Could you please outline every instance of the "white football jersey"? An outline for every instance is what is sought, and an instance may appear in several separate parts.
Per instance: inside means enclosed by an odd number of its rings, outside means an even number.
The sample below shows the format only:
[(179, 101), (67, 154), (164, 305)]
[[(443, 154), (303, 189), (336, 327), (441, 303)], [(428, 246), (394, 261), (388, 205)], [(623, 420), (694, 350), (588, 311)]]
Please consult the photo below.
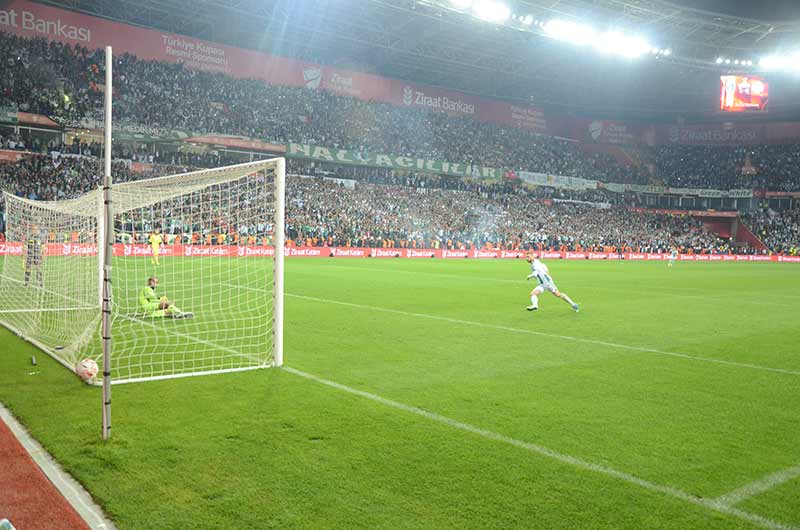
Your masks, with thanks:
[(535, 274), (540, 283), (553, 283), (552, 279), (549, 274), (549, 270), (547, 266), (543, 263), (535, 258), (531, 264), (531, 270), (533, 274)]

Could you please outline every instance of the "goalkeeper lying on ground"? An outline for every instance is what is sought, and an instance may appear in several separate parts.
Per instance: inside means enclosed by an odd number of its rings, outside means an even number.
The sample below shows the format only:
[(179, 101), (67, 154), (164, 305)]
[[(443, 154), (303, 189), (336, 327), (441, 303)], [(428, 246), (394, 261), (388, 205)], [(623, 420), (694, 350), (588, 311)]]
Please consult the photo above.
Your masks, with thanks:
[(151, 276), (148, 280), (147, 285), (141, 289), (139, 296), (139, 303), (140, 307), (148, 317), (161, 318), (189, 318), (195, 316), (190, 312), (183, 312), (173, 304), (165, 297), (159, 297), (154, 293), (159, 281), (157, 277)]

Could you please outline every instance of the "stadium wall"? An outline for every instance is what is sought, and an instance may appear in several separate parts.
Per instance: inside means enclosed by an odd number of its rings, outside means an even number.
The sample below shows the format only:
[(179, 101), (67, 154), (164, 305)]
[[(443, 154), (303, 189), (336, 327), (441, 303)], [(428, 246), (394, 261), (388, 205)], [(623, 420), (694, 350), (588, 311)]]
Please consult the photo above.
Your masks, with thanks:
[(380, 76), (291, 59), (175, 34), (137, 27), (22, 0), (0, 2), (0, 30), (29, 38), (42, 38), (96, 50), (110, 44), (120, 52), (128, 52), (142, 59), (185, 64), (188, 68), (228, 74), (234, 77), (259, 79), (271, 84), (304, 87), (313, 90), (324, 90), (341, 95), (389, 103), (401, 107), (418, 108), (471, 117), (479, 120), (528, 129), (532, 131), (592, 143), (619, 145), (699, 144), (706, 145), (752, 144), (797, 141), (800, 137), (800, 123), (716, 123), (693, 125), (650, 125), (610, 120), (596, 120), (576, 117), (528, 105), (486, 98)]
[[(331, 258), (381, 258), (456, 259), (523, 259), (529, 251), (523, 250), (451, 249), (331, 247), (307, 247), (287, 246), (285, 252), (286, 257)], [(230, 257), (251, 258), (274, 257), (274, 248), (269, 246), (197, 245), (166, 245), (160, 249), (160, 257), (165, 258), (177, 257), (206, 258)], [(538, 251), (543, 259), (597, 260), (661, 261), (670, 259), (668, 253), (644, 253), (632, 252), (618, 253), (598, 252)], [(800, 256), (709, 254), (687, 254), (680, 255), (680, 261), (725, 262), (777, 262), (800, 263)], [(47, 247), (46, 255), (54, 257), (65, 256), (94, 256), (98, 252), (95, 244), (50, 243)], [(146, 258), (151, 255), (150, 244), (114, 244), (114, 257)], [(0, 243), (0, 255), (22, 255), (24, 244), (17, 242)]]

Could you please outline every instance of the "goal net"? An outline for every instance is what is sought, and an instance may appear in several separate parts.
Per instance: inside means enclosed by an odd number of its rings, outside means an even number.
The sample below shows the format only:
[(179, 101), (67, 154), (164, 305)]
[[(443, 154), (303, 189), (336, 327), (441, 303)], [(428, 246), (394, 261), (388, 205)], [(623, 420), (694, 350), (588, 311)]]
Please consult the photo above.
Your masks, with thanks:
[[(152, 179), (116, 184), (111, 188), (114, 218), (112, 282), (112, 382), (119, 383), (252, 369), (282, 364), (282, 258), (285, 164), (281, 158)], [(0, 323), (37, 345), (70, 369), (81, 359), (91, 357), (101, 365), (100, 313), (102, 282), (102, 194), (99, 190), (69, 201), (39, 202), (6, 195), (7, 241), (0, 280)]]

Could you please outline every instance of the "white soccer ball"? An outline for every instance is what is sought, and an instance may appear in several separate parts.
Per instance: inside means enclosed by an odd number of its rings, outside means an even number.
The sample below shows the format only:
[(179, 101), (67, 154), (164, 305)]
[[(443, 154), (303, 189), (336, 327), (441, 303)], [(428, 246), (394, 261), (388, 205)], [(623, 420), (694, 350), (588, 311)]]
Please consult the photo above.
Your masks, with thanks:
[(75, 372), (85, 383), (93, 383), (99, 371), (99, 367), (93, 359), (87, 358), (78, 362), (75, 368)]

